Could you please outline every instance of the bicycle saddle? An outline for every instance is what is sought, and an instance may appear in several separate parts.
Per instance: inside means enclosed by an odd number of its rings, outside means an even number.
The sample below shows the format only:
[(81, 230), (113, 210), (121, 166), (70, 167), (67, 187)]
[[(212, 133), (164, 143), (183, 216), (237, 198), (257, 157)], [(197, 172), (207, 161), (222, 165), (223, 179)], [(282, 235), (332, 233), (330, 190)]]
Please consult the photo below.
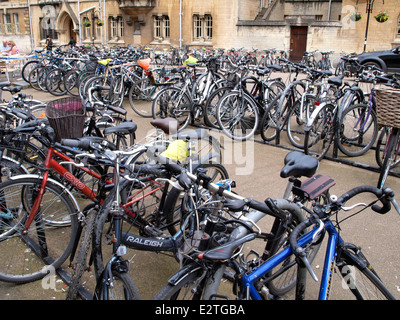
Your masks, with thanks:
[(10, 86), (5, 86), (1, 88), (4, 91), (8, 91), (13, 94), (14, 94), (21, 91), (22, 90), (22, 86), (8, 87)]
[(328, 79), (328, 83), (331, 84), (332, 84), (338, 87), (342, 85), (342, 81), (344, 77), (344, 75), (339, 75), (341, 76), (330, 78)]
[(269, 68), (265, 67), (259, 67), (257, 70), (257, 75), (262, 76), (267, 74), (271, 72), (271, 70)]
[(271, 65), (267, 65), (267, 68), (273, 69), (275, 71), (280, 71), (282, 70), (282, 66), (275, 64)]
[(169, 117), (162, 119), (154, 119), (150, 122), (153, 127), (160, 129), (167, 134), (174, 133), (176, 133), (177, 132), (179, 127), (179, 123), (176, 119)]
[(125, 122), (123, 123), (122, 123), (113, 127), (109, 127), (104, 130), (104, 135), (107, 135), (112, 133), (123, 134), (128, 134), (133, 133), (136, 131), (137, 127), (136, 123), (132, 122)]
[(285, 166), (281, 169), (280, 175), (282, 178), (286, 178), (292, 176), (299, 178), (303, 176), (310, 177), (314, 175), (318, 169), (319, 163), (317, 159), (309, 155), (306, 155), (298, 151), (293, 151), (286, 155), (284, 162)]
[(197, 255), (199, 259), (216, 260), (225, 260), (230, 259), (233, 255), (234, 251), (241, 245), (246, 242), (253, 240), (255, 238), (255, 234), (253, 233), (245, 236), (236, 240), (232, 241), (217, 247), (201, 253)]

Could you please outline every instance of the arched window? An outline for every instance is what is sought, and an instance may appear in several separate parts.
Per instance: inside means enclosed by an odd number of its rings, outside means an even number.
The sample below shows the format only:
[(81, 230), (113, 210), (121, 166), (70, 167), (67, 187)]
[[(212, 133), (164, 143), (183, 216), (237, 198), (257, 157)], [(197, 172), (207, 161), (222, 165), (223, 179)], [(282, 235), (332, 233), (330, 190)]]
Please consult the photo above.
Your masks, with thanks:
[(396, 37), (399, 38), (400, 38), (400, 16), (399, 14), (397, 21), (397, 30)]

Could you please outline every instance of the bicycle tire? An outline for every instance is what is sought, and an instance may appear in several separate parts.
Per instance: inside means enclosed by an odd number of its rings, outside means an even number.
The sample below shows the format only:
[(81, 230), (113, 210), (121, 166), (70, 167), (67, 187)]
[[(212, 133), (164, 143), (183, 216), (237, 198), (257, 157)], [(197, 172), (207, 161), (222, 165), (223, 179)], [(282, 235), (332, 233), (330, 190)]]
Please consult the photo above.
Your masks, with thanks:
[(233, 89), (233, 86), (226, 86), (228, 87), (224, 87), (218, 88), (212, 92), (206, 101), (204, 110), (205, 110), (204, 114), (204, 118), (205, 124), (209, 127), (217, 129), (220, 129), (217, 118), (216, 114), (217, 106), (219, 101), (223, 96), (225, 94)]
[(68, 94), (72, 96), (79, 96), (79, 87), (78, 89), (79, 83), (79, 73), (74, 70), (70, 70), (65, 74), (64, 81), (64, 86)]
[(256, 105), (252, 98), (245, 94), (238, 91), (233, 91), (224, 95), (219, 102), (217, 108), (217, 117), (218, 123), (223, 132), (230, 138), (235, 140), (244, 141), (253, 137), (259, 125), (259, 113)]
[[(173, 187), (169, 192), (164, 205), (163, 212), (165, 216), (168, 230), (171, 235), (175, 235), (178, 231), (180, 227), (179, 223), (182, 218), (182, 213), (181, 215), (182, 208), (189, 199), (183, 195), (181, 191)], [(206, 174), (212, 178), (212, 181), (217, 181), (229, 179), (229, 175), (227, 171), (224, 166), (217, 164), (203, 164), (198, 167), (207, 170)], [(215, 169), (215, 172), (210, 175), (210, 169)], [(187, 211), (186, 206), (183, 211)], [(200, 200), (204, 198), (198, 199)]]
[[(65, 262), (71, 252), (77, 231), (77, 219), (76, 210), (72, 201), (60, 186), (48, 181), (40, 208), (40, 212), (30, 226), (26, 234), (22, 234), (24, 224), (33, 199), (32, 191), (41, 184), (41, 179), (31, 178), (22, 178), (6, 181), (0, 184), (0, 194), (2, 194), (2, 206), (7, 205), (10, 215), (1, 217), (0, 251), (2, 255), (0, 262), (0, 280), (15, 283), (25, 283), (41, 279), (46, 276), (49, 272), (53, 272)], [(59, 227), (56, 226), (59, 220)], [(67, 221), (67, 225), (63, 222)]]
[(49, 93), (55, 96), (60, 96), (66, 94), (67, 92), (64, 81), (65, 77), (65, 72), (61, 69), (54, 69), (50, 71), (49, 71), (46, 76), (45, 83), (46, 88)]
[(319, 161), (326, 155), (332, 143), (334, 135), (336, 116), (335, 110), (335, 106), (331, 104), (326, 104), (318, 113), (315, 117), (311, 125), (306, 127), (305, 131), (304, 150), (305, 154), (315, 156)]
[[(345, 247), (341, 255), (341, 263), (337, 264), (344, 281), (357, 300), (396, 300), (396, 299), (383, 283), (367, 259), (358, 247), (350, 244), (345, 244)], [(355, 276), (354, 273), (356, 270), (360, 271)]]
[[(390, 128), (388, 127), (383, 127), (383, 128), (377, 140), (376, 148), (375, 153), (375, 158), (378, 165), (381, 169), (383, 167), (383, 163), (384, 161), (387, 148), (387, 142), (390, 132)], [(400, 156), (391, 164), (391, 169), (395, 168), (400, 162)]]
[(338, 146), (341, 152), (350, 157), (360, 156), (364, 154), (372, 147), (376, 140), (378, 133), (378, 126), (376, 114), (374, 110), (369, 110), (369, 104), (357, 104), (351, 106), (345, 110), (342, 114), (339, 125), (340, 131), (340, 136), (338, 142)]
[[(287, 135), (289, 140), (293, 146), (299, 148), (303, 149), (304, 145), (305, 135), (304, 128), (308, 121), (309, 116), (311, 115), (316, 105), (319, 105), (319, 100), (316, 96), (307, 94), (304, 99), (297, 100), (294, 105), (288, 113), (286, 127)], [(302, 108), (302, 110), (299, 109)]]
[(82, 230), (82, 234), (78, 250), (75, 261), (73, 264), (73, 270), (68, 288), (66, 300), (76, 300), (77, 296), (83, 274), (86, 269), (87, 271), (87, 259), (88, 255), (91, 245), (92, 241), (92, 237), (95, 221), (97, 214), (97, 209), (92, 208), (87, 211), (84, 220), (84, 226)]
[(190, 123), (192, 116), (192, 101), (186, 92), (182, 92), (181, 88), (171, 87), (167, 87), (158, 93), (153, 101), (152, 106), (152, 115), (153, 119), (171, 117), (177, 120), (179, 123), (180, 130), (183, 130)]
[(129, 90), (128, 95), (129, 99), (129, 103), (133, 111), (140, 116), (147, 118), (152, 118), (152, 98), (155, 94), (157, 87), (150, 84), (148, 78), (144, 78), (138, 80), (134, 82)]
[(377, 185), (378, 188), (383, 188), (384, 185), (388, 176), (391, 166), (395, 159), (395, 157), (399, 155), (397, 152), (398, 152), (397, 147), (399, 145), (400, 133), (400, 129), (394, 128), (395, 131), (389, 141), (382, 166), (380, 172)]
[[(98, 300), (140, 300), (139, 293), (134, 282), (130, 276), (128, 272), (121, 272), (117, 270), (111, 269), (112, 275), (113, 286), (111, 286), (107, 283), (103, 281), (97, 286), (96, 290), (95, 299)], [(104, 296), (104, 285), (107, 289), (107, 297)]]
[(32, 61), (27, 61), (23, 66), (21, 70), (21, 74), (24, 81), (28, 83), (29, 83), (29, 75), (32, 70), (39, 64), (39, 61), (35, 60), (30, 60)]
[(279, 103), (280, 95), (277, 95), (271, 102), (266, 110), (263, 115), (262, 119), (260, 123), (260, 131), (262, 139), (267, 142), (272, 141), (276, 136), (279, 129), (278, 126), (278, 107)]

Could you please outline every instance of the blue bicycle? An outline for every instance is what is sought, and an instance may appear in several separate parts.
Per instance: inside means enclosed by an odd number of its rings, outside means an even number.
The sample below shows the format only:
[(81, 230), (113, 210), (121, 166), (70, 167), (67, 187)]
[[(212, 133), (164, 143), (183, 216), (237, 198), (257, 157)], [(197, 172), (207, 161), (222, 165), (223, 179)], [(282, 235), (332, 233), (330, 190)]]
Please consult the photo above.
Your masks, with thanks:
[[(232, 232), (229, 241), (212, 249), (194, 254), (188, 259), (188, 263), (169, 279), (168, 284), (156, 295), (155, 299), (163, 300), (178, 299), (223, 299), (228, 298), (218, 292), (222, 277), (227, 267), (231, 268), (234, 272), (233, 281), (233, 292), (236, 299), (243, 300), (251, 299), (256, 300), (271, 298), (268, 288), (268, 283), (279, 276), (284, 275), (290, 268), (297, 268), (296, 299), (304, 299), (306, 284), (307, 270), (316, 281), (317, 278), (308, 259), (308, 251), (311, 246), (321, 242), (324, 235), (328, 235), (327, 247), (319, 294), (319, 299), (325, 300), (329, 298), (334, 264), (338, 267), (344, 283), (357, 299), (395, 299), (382, 282), (359, 247), (353, 244), (345, 243), (338, 230), (341, 221), (331, 221), (332, 216), (338, 218), (339, 211), (363, 207), (357, 213), (361, 212), (370, 207), (375, 211), (381, 214), (387, 213), (393, 204), (400, 215), (400, 210), (395, 200), (393, 191), (387, 188), (382, 190), (372, 186), (362, 186), (352, 189), (340, 197), (331, 196), (329, 201), (315, 205), (312, 211), (293, 201), (278, 199), (275, 208), (258, 206), (251, 211), (242, 222), (248, 224), (247, 229), (242, 225)], [(264, 262), (255, 255), (250, 259), (244, 259), (240, 253), (243, 244), (254, 239), (258, 232), (249, 232), (249, 227), (253, 227), (263, 216), (272, 214), (273, 210), (281, 212), (283, 217), (298, 209), (299, 206), (310, 214), (308, 219), (298, 224), (290, 234), (282, 250)], [(238, 196), (222, 190), (217, 186), (209, 183), (205, 187), (209, 190), (226, 197), (235, 198), (235, 209), (251, 207), (253, 202), (248, 199), (239, 200)], [(346, 202), (356, 196), (365, 193), (375, 195), (376, 199), (367, 205), (363, 203), (356, 204), (350, 207), (345, 207)], [(228, 205), (231, 200), (225, 200), (223, 205)], [(376, 204), (379, 200), (383, 206)], [(297, 259), (289, 259), (293, 256)]]

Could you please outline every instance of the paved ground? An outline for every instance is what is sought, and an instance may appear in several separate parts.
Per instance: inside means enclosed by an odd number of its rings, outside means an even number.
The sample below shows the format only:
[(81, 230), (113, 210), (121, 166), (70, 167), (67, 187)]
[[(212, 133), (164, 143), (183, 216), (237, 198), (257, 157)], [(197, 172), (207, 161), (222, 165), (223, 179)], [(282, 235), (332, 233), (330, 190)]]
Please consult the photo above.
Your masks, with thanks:
[[(400, 299), (400, 232), (400, 216), (393, 210), (387, 214), (382, 216), (371, 212), (361, 214), (346, 221), (342, 226), (342, 236), (349, 242), (353, 242), (361, 246), (381, 277), (395, 295)], [(226, 149), (224, 156), (226, 166), (231, 176), (237, 183), (236, 193), (262, 201), (267, 197), (275, 198), (282, 196), (287, 182), (278, 176), (285, 156), (289, 151), (288, 149), (260, 143), (246, 144), (235, 144)], [(165, 255), (131, 250), (128, 254), (132, 261), (132, 275), (143, 299), (150, 299), (165, 285), (167, 280), (179, 267), (174, 259)], [(336, 161), (324, 160), (320, 163), (319, 173), (328, 175), (336, 180), (336, 184), (331, 190), (333, 194), (340, 195), (349, 189), (362, 184), (376, 185), (378, 177), (376, 172)], [(65, 299), (66, 285), (58, 278), (54, 284), (40, 281), (23, 285), (15, 285), (0, 282), (0, 299)], [(135, 115), (129, 107), (129, 103), (124, 103), (125, 107), (129, 111), (129, 115), (138, 125), (137, 139), (143, 138), (151, 127), (148, 120)], [(346, 299), (347, 294), (346, 290), (342, 290), (338, 275), (334, 275), (332, 299)], [(50, 101), (55, 97), (27, 88), (24, 92), (42, 101)], [(375, 165), (373, 151), (358, 159), (349, 159), (365, 165)], [(387, 185), (394, 189), (396, 193), (400, 195), (400, 178), (389, 177)], [(317, 289), (311, 278), (309, 282), (312, 288), (307, 298), (315, 300)], [(323, 262), (319, 257), (312, 265), (317, 274), (322, 270)], [(214, 132), (219, 139), (227, 145), (231, 142)], [(264, 221), (262, 226), (268, 227), (270, 221)], [(87, 286), (91, 288), (91, 281), (89, 276)], [(283, 137), (282, 144), (289, 146)], [(3, 96), (7, 99), (7, 93)], [(319, 256), (323, 255), (321, 250)]]

